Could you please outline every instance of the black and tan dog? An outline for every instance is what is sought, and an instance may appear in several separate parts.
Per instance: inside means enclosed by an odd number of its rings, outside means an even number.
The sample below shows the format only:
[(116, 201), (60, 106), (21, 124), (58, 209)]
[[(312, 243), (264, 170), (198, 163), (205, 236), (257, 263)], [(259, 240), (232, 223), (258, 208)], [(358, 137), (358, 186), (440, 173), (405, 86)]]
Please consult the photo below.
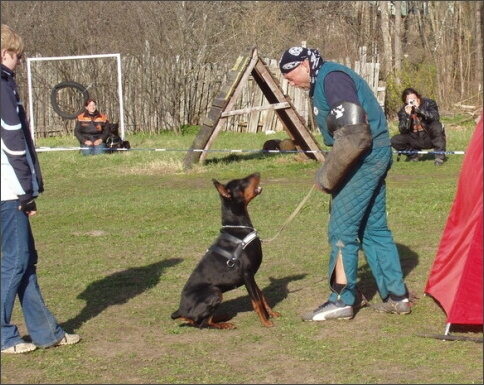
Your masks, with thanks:
[(119, 123), (109, 123), (109, 135), (106, 141), (107, 153), (113, 153), (117, 151), (117, 149), (125, 149), (129, 150), (131, 147), (129, 141), (125, 141), (120, 137), (119, 132)]
[(200, 327), (209, 327), (221, 329), (234, 329), (235, 325), (225, 321), (224, 316), (214, 317), (214, 313), (223, 299), (223, 293), (244, 285), (248, 292), (253, 308), (258, 315), (263, 326), (270, 327), (274, 324), (268, 317), (277, 317), (281, 315), (272, 310), (255, 280), (255, 275), (261, 264), (263, 255), (260, 241), (250, 219), (247, 207), (251, 200), (261, 193), (262, 189), (259, 185), (260, 181), (260, 173), (254, 173), (242, 179), (235, 179), (224, 185), (213, 179), (214, 186), (218, 191), (221, 199), (222, 215), (222, 226), (219, 236), (207, 251), (191, 274), (182, 291), (179, 309), (172, 314), (170, 318), (183, 320), (192, 326)]

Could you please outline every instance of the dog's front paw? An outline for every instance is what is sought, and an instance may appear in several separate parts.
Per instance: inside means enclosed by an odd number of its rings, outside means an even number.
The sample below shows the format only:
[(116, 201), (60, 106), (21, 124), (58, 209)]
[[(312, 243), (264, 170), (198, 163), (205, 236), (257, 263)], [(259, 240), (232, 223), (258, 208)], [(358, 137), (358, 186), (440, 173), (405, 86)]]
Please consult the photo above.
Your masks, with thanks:
[(283, 316), (279, 313), (280, 312), (272, 311), (272, 310), (268, 312), (271, 317), (275, 318)]
[(270, 320), (263, 320), (262, 323), (264, 327), (271, 327), (275, 326), (274, 322)]

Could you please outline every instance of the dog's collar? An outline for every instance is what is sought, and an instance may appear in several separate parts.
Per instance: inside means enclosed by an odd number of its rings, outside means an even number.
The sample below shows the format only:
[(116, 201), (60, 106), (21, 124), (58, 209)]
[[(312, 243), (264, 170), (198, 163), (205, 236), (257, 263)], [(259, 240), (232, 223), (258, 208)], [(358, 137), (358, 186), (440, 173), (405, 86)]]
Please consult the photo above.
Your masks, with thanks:
[(223, 225), (222, 228), (246, 228), (251, 229), (255, 231), (256, 231), (253, 227), (249, 226), (241, 225)]
[(233, 253), (231, 253), (215, 245), (212, 245), (209, 250), (211, 250), (227, 258), (228, 259), (227, 264), (229, 267), (233, 267), (236, 261), (242, 252), (245, 247), (258, 237), (256, 230), (251, 227), (245, 226), (222, 226), (225, 227), (234, 227), (249, 228), (254, 230), (246, 236), (242, 240), (230, 234), (221, 232), (220, 237), (221, 237), (237, 245), (237, 246)]

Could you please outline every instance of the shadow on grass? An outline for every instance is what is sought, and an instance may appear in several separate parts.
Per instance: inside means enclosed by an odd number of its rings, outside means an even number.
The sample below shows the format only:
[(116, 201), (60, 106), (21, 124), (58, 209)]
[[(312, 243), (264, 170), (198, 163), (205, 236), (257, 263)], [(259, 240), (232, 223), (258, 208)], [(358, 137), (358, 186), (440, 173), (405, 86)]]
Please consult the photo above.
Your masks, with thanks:
[(256, 159), (264, 159), (268, 157), (274, 156), (278, 156), (282, 155), (278, 153), (271, 153), (260, 150), (260, 151), (255, 152), (243, 155), (239, 154), (231, 154), (227, 156), (219, 158), (214, 158), (206, 159), (204, 163), (205, 165), (228, 164), (238, 162), (251, 160)]
[[(377, 296), (378, 300), (377, 303), (380, 300), (375, 280), (368, 263), (363, 263), (358, 269), (358, 284), (357, 286), (360, 292), (365, 296), (368, 301), (372, 301), (373, 297)], [(404, 279), (418, 264), (418, 254), (416, 253), (406, 246), (397, 243), (397, 246), (400, 257), (403, 274)], [(407, 288), (410, 293), (413, 293), (412, 288)]]
[[(268, 302), (270, 307), (273, 308), (279, 303), (283, 301), (287, 296), (289, 292), (288, 288), (288, 284), (293, 281), (300, 280), (304, 278), (307, 274), (301, 274), (297, 275), (292, 275), (279, 279), (269, 278), (271, 282), (265, 289), (261, 289)], [(221, 303), (215, 313), (215, 315), (219, 315), (223, 314), (227, 320), (233, 318), (240, 312), (254, 311), (249, 297), (247, 293), (246, 295)], [(241, 287), (245, 290), (244, 286)]]
[[(475, 334), (484, 333), (483, 326), (482, 324), (451, 324), (450, 328), (450, 332), (459, 333), (473, 333)], [(482, 339), (481, 337), (481, 341), (482, 343)]]
[(140, 267), (132, 268), (119, 272), (117, 272), (97, 281), (90, 283), (84, 291), (76, 297), (85, 300), (86, 304), (80, 313), (75, 317), (65, 322), (60, 325), (67, 331), (73, 331), (80, 328), (82, 324), (98, 315), (110, 306), (122, 304), (151, 288), (157, 285), (164, 270), (177, 264), (183, 261), (179, 258), (173, 258)]

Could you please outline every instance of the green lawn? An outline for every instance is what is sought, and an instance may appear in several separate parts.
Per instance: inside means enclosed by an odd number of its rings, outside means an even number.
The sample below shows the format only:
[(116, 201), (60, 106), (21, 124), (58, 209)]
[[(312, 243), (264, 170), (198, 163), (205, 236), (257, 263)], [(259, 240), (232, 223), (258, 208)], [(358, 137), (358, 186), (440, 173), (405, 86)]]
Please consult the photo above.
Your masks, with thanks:
[[(288, 137), (283, 132), (275, 135), (222, 133), (213, 144), (204, 164), (183, 171), (182, 161), (196, 134), (194, 128), (183, 135), (127, 136), (133, 150), (84, 158), (77, 150), (39, 152), (46, 190), (37, 201), (39, 213), (32, 221), (39, 257), (39, 281), (46, 301), (66, 331), (80, 333), (82, 340), (78, 345), (37, 351), (23, 356), (2, 356), (2, 383), (346, 383), (483, 383), (482, 344), (470, 341), (446, 341), (418, 336), (423, 333), (440, 334), (444, 332), (446, 317), (442, 309), (423, 292), (455, 194), (463, 155), (450, 155), (443, 167), (435, 167), (430, 156), (418, 163), (395, 162), (388, 176), (388, 220), (400, 252), (407, 286), (418, 298), (409, 316), (379, 314), (366, 307), (358, 309), (353, 320), (305, 323), (300, 320), (301, 312), (313, 308), (326, 300), (329, 288), (326, 274), (329, 248), (326, 239), (329, 197), (312, 187), (319, 164), (297, 153), (271, 154), (254, 151), (234, 153), (229, 149), (259, 150), (267, 139)], [(181, 289), (196, 263), (218, 234), (220, 227), (220, 201), (211, 178), (224, 182), (256, 172), (261, 172), (263, 192), (249, 205), (249, 212), (263, 242), (264, 259), (256, 279), (274, 309), (282, 314), (272, 329), (262, 327), (243, 287), (226, 293), (220, 310), (230, 313), (238, 329), (227, 331), (182, 327), (169, 316), (177, 308)], [(462, 116), (445, 120), (449, 151), (465, 150), (476, 124)], [(372, 276), (362, 254), (359, 271), (359, 286), (370, 302), (380, 301)], [(36, 141), (39, 147), (76, 147), (74, 138), (49, 138)], [(482, 337), (482, 326), (451, 329), (452, 334), (473, 338)], [(27, 334), (18, 303), (13, 318), (23, 334)], [(294, 218), (281, 229), (298, 205), (309, 193), (309, 198)]]

